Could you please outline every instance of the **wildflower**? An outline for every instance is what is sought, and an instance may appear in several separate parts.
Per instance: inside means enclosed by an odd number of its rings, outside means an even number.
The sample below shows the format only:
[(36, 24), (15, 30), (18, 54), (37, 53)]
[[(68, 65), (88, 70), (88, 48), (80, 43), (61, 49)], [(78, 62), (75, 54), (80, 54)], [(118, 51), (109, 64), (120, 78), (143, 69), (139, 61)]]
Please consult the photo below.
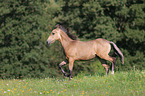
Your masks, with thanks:
[(21, 91), (24, 92), (24, 90)]
[(3, 92), (6, 93), (6, 91)]
[(23, 86), (24, 89), (26, 89), (26, 86)]
[(14, 90), (16, 90), (15, 87)]
[(53, 93), (55, 93), (54, 90)]
[(46, 92), (49, 93), (49, 91)]
[(108, 92), (105, 93), (108, 94)]
[(32, 91), (31, 87), (29, 90), (30, 91)]
[(66, 91), (66, 89), (63, 90)]
[(45, 93), (45, 91), (42, 92)]
[(143, 76), (144, 78), (145, 76), (145, 75)]
[(73, 86), (75, 86), (74, 84)]
[(9, 94), (10, 96), (10, 91)]
[(50, 91), (52, 91), (51, 89)]
[(63, 93), (63, 91), (60, 92)]
[(10, 90), (12, 93), (16, 93), (14, 91)]
[(40, 94), (42, 94), (41, 91)]
[(6, 90), (9, 91), (10, 91), (10, 89)]
[(105, 81), (102, 82), (105, 84)]

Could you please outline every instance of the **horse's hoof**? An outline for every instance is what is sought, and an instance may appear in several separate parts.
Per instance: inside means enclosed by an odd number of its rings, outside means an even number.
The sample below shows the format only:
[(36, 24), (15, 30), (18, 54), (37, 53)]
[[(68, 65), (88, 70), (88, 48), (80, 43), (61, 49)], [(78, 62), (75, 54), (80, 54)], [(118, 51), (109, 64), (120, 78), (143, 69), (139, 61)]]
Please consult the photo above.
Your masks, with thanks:
[(112, 71), (111, 74), (114, 74), (114, 71)]
[(69, 78), (69, 80), (72, 80), (72, 78)]
[(65, 74), (65, 77), (69, 77), (69, 75), (67, 74)]

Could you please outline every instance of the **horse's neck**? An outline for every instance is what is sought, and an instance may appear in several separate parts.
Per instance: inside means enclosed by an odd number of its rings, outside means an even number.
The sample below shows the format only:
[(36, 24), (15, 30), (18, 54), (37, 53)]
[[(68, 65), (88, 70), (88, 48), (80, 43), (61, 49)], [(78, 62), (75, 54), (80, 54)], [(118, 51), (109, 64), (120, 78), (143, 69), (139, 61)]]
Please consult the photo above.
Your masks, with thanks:
[(61, 36), (61, 40), (60, 41), (62, 45), (64, 48), (65, 50), (65, 46), (66, 47), (71, 43), (69, 42), (74, 41), (64, 32), (62, 32)]

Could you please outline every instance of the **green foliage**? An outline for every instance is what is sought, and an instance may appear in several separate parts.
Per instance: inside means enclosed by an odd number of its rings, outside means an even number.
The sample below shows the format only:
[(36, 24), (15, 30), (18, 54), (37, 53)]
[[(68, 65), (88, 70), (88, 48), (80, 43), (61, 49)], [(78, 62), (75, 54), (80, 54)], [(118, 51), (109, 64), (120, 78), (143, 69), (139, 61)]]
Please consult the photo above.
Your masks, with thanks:
[[(61, 71), (58, 67), (58, 64), (66, 58), (63, 54), (63, 49), (60, 43), (56, 42), (48, 48), (46, 45), (46, 41), (50, 33), (56, 24), (59, 23), (67, 25), (71, 29), (72, 33), (78, 36), (82, 40), (92, 40), (98, 38), (103, 38), (116, 43), (123, 53), (125, 57), (125, 64), (121, 65), (120, 61), (118, 58), (115, 68), (116, 71), (141, 70), (145, 69), (144, 63), (145, 51), (144, 52), (145, 44), (145, 21), (145, 4), (144, 0), (121, 0), (123, 1), (115, 0), (66, 0), (30, 0), (2, 0), (0, 4), (0, 52), (0, 77), (3, 78), (38, 77), (46, 77), (61, 76)], [(79, 61), (75, 62), (73, 74), (75, 75), (81, 72), (88, 74), (93, 74), (97, 72), (100, 74), (105, 73), (99, 62), (94, 60), (88, 61)], [(68, 71), (68, 64), (63, 68)]]
[(1, 37), (0, 44), (1, 48), (0, 52), (1, 54), (0, 75), (2, 78), (9, 77), (19, 77), (23, 76), (30, 77), (40, 77), (40, 76), (44, 77), (44, 75), (49, 76), (53, 76), (57, 75), (53, 67), (49, 67), (52, 65), (50, 63), (55, 59), (49, 61), (49, 56), (51, 52), (45, 45), (47, 37), (44, 37), (44, 34), (48, 36), (48, 32), (52, 29), (51, 27), (55, 25), (55, 21), (54, 16), (60, 9), (61, 11), (61, 5), (58, 5), (58, 3), (61, 4), (61, 2), (56, 2), (52, 0), (51, 1), (43, 2), (38, 1), (34, 0), (29, 1), (25, 0), (26, 1), (7, 0), (9, 1), (2, 1), (0, 11), (1, 9), (0, 16), (1, 22), (0, 31)]
[(97, 74), (104, 76), (105, 75), (105, 71), (103, 66), (102, 65), (98, 60), (97, 62), (93, 62), (91, 63), (89, 69), (90, 67), (90, 72), (93, 76), (94, 73)]

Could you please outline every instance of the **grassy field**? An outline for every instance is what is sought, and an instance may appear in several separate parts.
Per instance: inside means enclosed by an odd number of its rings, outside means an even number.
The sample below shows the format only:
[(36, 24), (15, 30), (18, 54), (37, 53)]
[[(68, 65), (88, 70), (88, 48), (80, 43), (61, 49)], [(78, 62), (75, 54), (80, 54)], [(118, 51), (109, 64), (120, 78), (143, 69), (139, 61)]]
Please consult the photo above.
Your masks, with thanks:
[(39, 96), (43, 95), (50, 96), (145, 96), (145, 71), (132, 71), (128, 72), (117, 72), (113, 75), (109, 74), (108, 76), (99, 76), (101, 75), (86, 76), (83, 74), (81, 74), (75, 77), (70, 81), (69, 82), (68, 78), (54, 78), (36, 79), (21, 79), (23, 80), (18, 79), (4, 80), (0, 80), (0, 96), (18, 96), (16, 95), (25, 96)]

